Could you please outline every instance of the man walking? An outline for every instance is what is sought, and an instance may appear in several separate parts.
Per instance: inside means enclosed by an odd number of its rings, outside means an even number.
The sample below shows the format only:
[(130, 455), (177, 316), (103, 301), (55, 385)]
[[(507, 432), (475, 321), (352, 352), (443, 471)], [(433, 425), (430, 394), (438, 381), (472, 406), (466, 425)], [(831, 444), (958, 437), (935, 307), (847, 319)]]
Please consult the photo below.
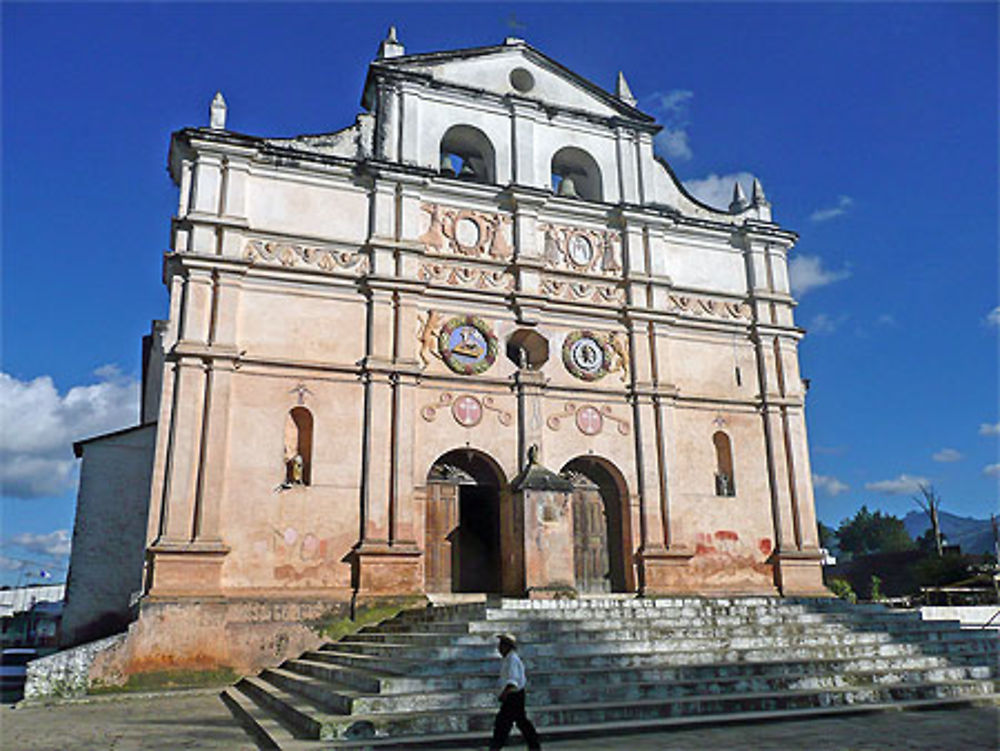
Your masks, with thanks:
[(537, 751), (541, 749), (539, 739), (535, 728), (525, 714), (525, 693), (526, 677), (523, 664), (516, 652), (516, 640), (511, 634), (500, 634), (498, 638), (498, 651), (502, 657), (499, 684), (501, 690), (498, 696), (501, 706), (495, 719), (493, 735), (490, 745), (490, 751), (498, 751), (504, 746), (513, 724), (517, 725), (530, 751)]

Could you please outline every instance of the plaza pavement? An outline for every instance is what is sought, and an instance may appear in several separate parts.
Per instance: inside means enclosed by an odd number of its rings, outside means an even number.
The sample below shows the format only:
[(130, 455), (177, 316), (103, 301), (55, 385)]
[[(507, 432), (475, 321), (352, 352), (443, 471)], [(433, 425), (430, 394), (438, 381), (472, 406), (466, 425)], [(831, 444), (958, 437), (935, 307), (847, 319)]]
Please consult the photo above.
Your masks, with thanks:
[[(544, 744), (548, 751), (691, 751), (741, 749), (762, 751), (996, 751), (1000, 746), (1000, 707), (995, 705), (920, 712), (890, 712), (799, 721), (708, 727), (608, 738), (566, 740)], [(252, 751), (256, 749), (217, 697), (218, 688), (166, 693), (105, 697), (41, 706), (0, 706), (0, 750), (13, 751), (129, 751), (193, 749)], [(508, 747), (524, 749), (518, 738)]]

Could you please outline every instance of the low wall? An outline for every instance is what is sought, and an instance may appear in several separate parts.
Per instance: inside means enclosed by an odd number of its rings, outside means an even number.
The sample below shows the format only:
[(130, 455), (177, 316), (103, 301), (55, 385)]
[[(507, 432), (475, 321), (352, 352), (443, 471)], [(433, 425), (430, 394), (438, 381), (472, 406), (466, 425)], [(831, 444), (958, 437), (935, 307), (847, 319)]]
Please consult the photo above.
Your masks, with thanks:
[(116, 650), (125, 642), (127, 634), (123, 633), (55, 653), (51, 655), (33, 660), (27, 665), (27, 677), (24, 693), (24, 699), (29, 702), (52, 697), (69, 698), (84, 695), (90, 686), (90, 674), (93, 663), (103, 653)]
[(973, 606), (923, 606), (919, 608), (923, 620), (955, 620), (960, 621), (963, 628), (982, 628), (993, 619), (988, 628), (1000, 630), (1000, 605), (977, 605)]
[[(253, 674), (320, 646), (326, 640), (322, 631), (335, 624), (344, 629), (343, 620), (351, 617), (351, 602), (342, 600), (298, 600), (282, 599), (181, 598), (174, 600), (145, 600), (140, 605), (138, 618), (124, 633), (68, 649), (29, 664), (25, 699), (79, 696), (94, 688), (125, 686), (131, 676), (146, 673), (174, 674), (182, 679), (185, 672), (228, 670), (238, 674)], [(357, 605), (362, 611), (370, 607), (416, 607), (426, 599), (410, 598), (373, 598)]]

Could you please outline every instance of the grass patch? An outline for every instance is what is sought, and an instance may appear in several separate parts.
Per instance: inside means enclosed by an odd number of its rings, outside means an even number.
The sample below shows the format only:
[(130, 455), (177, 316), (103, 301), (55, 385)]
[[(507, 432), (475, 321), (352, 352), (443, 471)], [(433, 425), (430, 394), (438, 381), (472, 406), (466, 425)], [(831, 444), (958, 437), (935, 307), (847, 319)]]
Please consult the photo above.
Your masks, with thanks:
[(209, 670), (168, 670), (131, 674), (124, 685), (116, 686), (93, 686), (88, 689), (88, 694), (106, 694), (159, 691), (181, 689), (210, 687), (231, 685), (240, 677), (229, 668), (218, 668)]
[(404, 610), (411, 609), (425, 605), (427, 601), (421, 597), (395, 599), (389, 602), (366, 604), (357, 606), (354, 619), (339, 613), (331, 613), (315, 622), (312, 626), (322, 637), (331, 641), (336, 641), (344, 637), (355, 633), (367, 626), (376, 624), (382, 621), (393, 617)]

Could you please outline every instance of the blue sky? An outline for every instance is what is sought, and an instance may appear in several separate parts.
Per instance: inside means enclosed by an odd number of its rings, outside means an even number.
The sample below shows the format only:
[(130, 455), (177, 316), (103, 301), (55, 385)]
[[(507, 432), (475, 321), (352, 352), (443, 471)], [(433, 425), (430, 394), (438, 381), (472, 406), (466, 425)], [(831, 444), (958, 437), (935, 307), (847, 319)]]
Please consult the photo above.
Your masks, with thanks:
[(775, 220), (801, 234), (794, 261), (799, 323), (811, 331), (801, 348), (802, 374), (811, 380), (808, 416), (819, 517), (833, 526), (864, 503), (901, 515), (915, 507), (909, 499), (917, 478), (933, 481), (949, 512), (986, 518), (997, 506), (998, 488), (997, 7), (994, 3), (692, 4), (219, 4), (2, 4), (2, 373), (0, 380), (0, 480), (3, 484), (0, 583), (30, 580), (43, 567), (63, 577), (74, 508), (76, 472), (70, 442), (135, 420), (141, 336), (167, 309), (160, 268), (177, 195), (164, 169), (170, 131), (207, 122), (210, 97), (220, 88), (229, 102), (228, 128), (250, 134), (279, 136), (335, 130), (354, 122), (367, 66), (391, 22), (410, 53), (491, 44), (512, 33), (609, 90), (621, 68), (642, 106), (667, 126), (657, 145), (681, 179), (708, 199), (723, 200), (736, 177), (759, 176), (774, 206)]

